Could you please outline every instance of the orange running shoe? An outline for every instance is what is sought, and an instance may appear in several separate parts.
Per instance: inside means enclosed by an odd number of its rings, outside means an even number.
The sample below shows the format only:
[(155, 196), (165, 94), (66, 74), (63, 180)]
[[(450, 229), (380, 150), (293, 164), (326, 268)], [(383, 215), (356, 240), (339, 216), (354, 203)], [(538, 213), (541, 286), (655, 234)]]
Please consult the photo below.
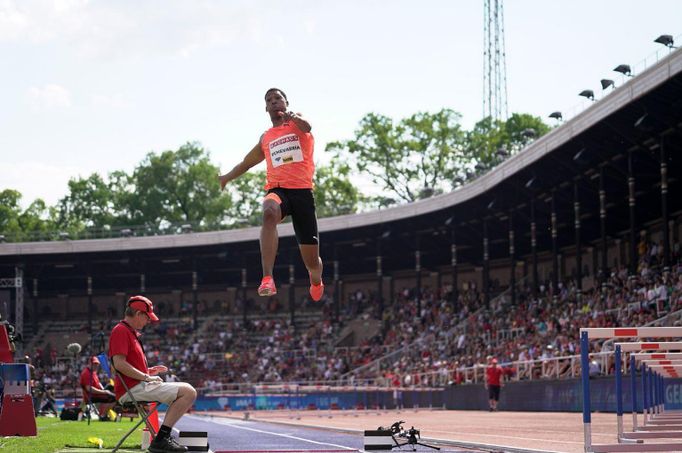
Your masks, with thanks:
[(274, 280), (272, 276), (264, 276), (258, 289), (258, 295), (266, 297), (267, 296), (272, 296), (278, 293), (277, 292)]
[(317, 285), (313, 284), (311, 280), (311, 282), (309, 292), (312, 299), (316, 302), (320, 300), (324, 292), (324, 285), (322, 281)]

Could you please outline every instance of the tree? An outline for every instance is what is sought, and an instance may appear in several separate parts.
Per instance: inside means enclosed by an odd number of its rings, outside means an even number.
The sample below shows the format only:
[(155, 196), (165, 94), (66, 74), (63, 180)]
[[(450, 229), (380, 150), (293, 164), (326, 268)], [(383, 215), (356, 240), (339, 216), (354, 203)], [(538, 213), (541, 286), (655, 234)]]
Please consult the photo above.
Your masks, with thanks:
[(337, 159), (348, 163), (353, 170), (370, 178), (382, 193), (378, 196), (365, 198), (365, 206), (376, 209), (398, 202), (411, 202), (451, 190), (464, 184), (474, 176), (489, 170), (510, 155), (518, 152), (536, 138), (548, 132), (550, 128), (537, 117), (527, 114), (514, 114), (506, 121), (495, 121), (490, 118), (485, 118), (477, 123), (470, 131), (464, 131), (459, 124), (460, 115), (448, 108), (435, 113), (418, 113), (395, 124), (390, 118), (372, 113), (366, 115), (361, 121), (353, 140), (328, 143), (327, 149), (335, 154)]
[(465, 136), (459, 124), (460, 115), (448, 108), (435, 113), (418, 113), (395, 124), (389, 117), (371, 113), (366, 115), (362, 120), (353, 140), (328, 143), (327, 150), (333, 152), (337, 160), (348, 161), (352, 169), (369, 176), (380, 189), (395, 195), (398, 200), (410, 202), (417, 200), (423, 192), (435, 193), (452, 188), (451, 182), (456, 173), (462, 157), (463, 141)]
[(469, 168), (474, 173), (482, 173), (495, 166), (512, 154), (516, 154), (535, 139), (547, 133), (550, 129), (540, 118), (527, 114), (514, 113), (507, 121), (496, 121), (489, 117), (483, 119), (475, 124), (472, 130), (467, 132), (466, 147), (465, 153), (471, 161)]
[(316, 169), (314, 181), (315, 188), (314, 192), (316, 203), (316, 210), (318, 217), (329, 217), (349, 214), (357, 212), (359, 205), (366, 199), (360, 193), (355, 185), (350, 181), (349, 177), (351, 169), (348, 164), (337, 159), (333, 159), (329, 165), (318, 165)]
[(134, 216), (132, 211), (133, 199), (136, 195), (132, 176), (121, 170), (117, 170), (110, 173), (108, 183), (111, 193), (111, 201), (115, 213), (115, 217), (109, 226), (115, 227), (130, 226), (134, 224), (133, 220)]
[(54, 220), (56, 209), (48, 207), (42, 199), (38, 198), (33, 201), (19, 216), (19, 225), (27, 240), (32, 235), (39, 235), (46, 238), (49, 233), (54, 231), (56, 226)]
[(0, 234), (4, 235), (9, 240), (17, 241), (38, 239), (36, 235), (42, 233), (46, 233), (53, 229), (49, 210), (42, 199), (36, 199), (23, 212), (20, 205), (20, 201), (22, 197), (21, 193), (15, 190), (10, 189), (6, 189), (0, 192)]
[(263, 212), (262, 207), (266, 174), (264, 170), (247, 172), (228, 184), (225, 189), (230, 192), (233, 202), (232, 208), (230, 210), (228, 223), (235, 227), (256, 226), (261, 224)]
[(229, 192), (222, 192), (216, 178), (219, 172), (218, 168), (210, 162), (209, 154), (197, 143), (187, 143), (175, 151), (169, 150), (158, 154), (150, 152), (135, 169), (128, 183), (134, 190), (125, 197), (131, 220), (135, 225), (145, 224), (162, 230), (186, 223), (192, 224), (193, 228), (202, 230), (217, 229), (226, 223), (226, 216), (232, 204)]
[[(533, 140), (550, 131), (540, 118), (525, 114), (514, 114), (506, 121), (481, 120), (468, 132), (459, 125), (460, 115), (448, 108), (435, 113), (417, 113), (396, 123), (390, 118), (372, 112), (363, 117), (353, 140), (330, 142), (326, 148), (334, 156), (330, 164), (318, 166), (314, 181), (318, 216), (325, 217), (355, 213), (360, 207), (377, 209), (401, 202), (410, 202), (450, 190), (498, 164), (509, 155), (519, 152)], [(10, 189), (0, 191), (0, 234), (6, 234), (9, 240), (22, 240), (30, 237), (30, 232), (66, 231), (78, 234), (88, 228), (116, 227), (144, 225), (151, 231), (178, 230), (179, 225), (189, 223), (196, 230), (205, 230), (260, 225), (262, 218), (262, 202), (265, 171), (249, 172), (231, 183), (225, 192), (221, 192), (217, 181), (218, 169), (210, 160), (210, 155), (197, 143), (188, 143), (177, 149), (158, 153), (150, 152), (130, 175), (123, 171), (114, 171), (105, 178), (97, 174), (69, 180), (69, 193), (59, 201), (56, 207), (48, 207), (38, 198), (24, 211), (20, 206), (21, 193)], [(377, 187), (377, 194), (369, 196), (360, 192), (356, 181), (350, 181), (350, 174), (366, 175)]]
[(15, 190), (9, 189), (4, 189), (0, 194), (0, 231), (3, 233), (16, 233), (20, 231), (19, 216), (21, 212), (19, 204), (19, 200), (21, 199), (21, 193)]
[[(175, 150), (147, 154), (131, 174), (118, 170), (105, 177), (95, 173), (85, 177), (72, 178), (68, 184), (68, 194), (59, 200), (55, 208), (47, 208), (44, 202), (38, 199), (24, 212), (19, 205), (21, 193), (10, 189), (0, 192), (0, 234), (6, 234), (9, 240), (20, 240), (27, 236), (23, 232), (42, 231), (62, 231), (70, 233), (73, 238), (81, 237), (83, 230), (145, 226), (148, 232), (177, 231), (182, 224), (191, 224), (195, 231), (260, 225), (262, 220), (262, 203), (265, 181), (265, 171), (253, 171), (245, 174), (233, 182), (222, 193), (216, 177), (219, 173), (218, 167), (211, 163), (209, 154), (197, 143), (188, 143)], [(319, 189), (320, 216), (337, 215), (355, 212), (362, 197), (348, 179), (350, 170), (347, 165), (332, 164), (318, 168), (315, 183)]]
[(57, 225), (64, 230), (80, 230), (84, 228), (101, 227), (113, 224), (117, 216), (113, 193), (111, 184), (107, 183), (99, 174), (94, 173), (86, 178), (73, 178), (68, 181), (69, 194), (58, 201), (57, 212)]

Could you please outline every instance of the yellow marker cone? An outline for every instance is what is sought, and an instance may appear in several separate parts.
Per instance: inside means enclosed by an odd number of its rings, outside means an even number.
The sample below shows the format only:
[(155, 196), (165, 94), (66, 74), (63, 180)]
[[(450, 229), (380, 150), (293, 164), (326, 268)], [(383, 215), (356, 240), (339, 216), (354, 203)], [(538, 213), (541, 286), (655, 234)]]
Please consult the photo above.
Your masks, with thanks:
[(101, 438), (95, 437), (89, 437), (88, 439), (88, 443), (91, 444), (98, 446), (99, 450), (103, 448), (103, 441)]

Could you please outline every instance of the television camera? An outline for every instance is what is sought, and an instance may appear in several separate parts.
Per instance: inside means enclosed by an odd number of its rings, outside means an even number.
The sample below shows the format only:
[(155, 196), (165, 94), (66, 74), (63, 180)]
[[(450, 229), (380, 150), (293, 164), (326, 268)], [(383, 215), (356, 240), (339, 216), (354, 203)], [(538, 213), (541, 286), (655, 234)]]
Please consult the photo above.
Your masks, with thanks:
[(13, 356), (16, 349), (15, 343), (22, 341), (21, 335), (17, 333), (14, 326), (7, 321), (2, 319), (0, 314), (0, 363), (13, 363)]
[(9, 321), (3, 319), (0, 313), (0, 325), (3, 326), (6, 331), (8, 338), (11, 350), (14, 352), (16, 350), (15, 343), (23, 341), (21, 335), (16, 332), (14, 325), (10, 324)]

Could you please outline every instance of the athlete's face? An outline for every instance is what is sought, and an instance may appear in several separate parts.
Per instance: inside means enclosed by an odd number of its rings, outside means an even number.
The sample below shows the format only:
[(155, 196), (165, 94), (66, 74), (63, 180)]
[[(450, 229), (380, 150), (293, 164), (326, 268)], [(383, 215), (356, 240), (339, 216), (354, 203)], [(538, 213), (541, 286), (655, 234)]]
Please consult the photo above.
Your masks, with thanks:
[(279, 112), (286, 112), (288, 103), (285, 97), (278, 90), (274, 90), (267, 93), (265, 100), (266, 100), (266, 111), (270, 114), (271, 118), (277, 118), (280, 116)]

